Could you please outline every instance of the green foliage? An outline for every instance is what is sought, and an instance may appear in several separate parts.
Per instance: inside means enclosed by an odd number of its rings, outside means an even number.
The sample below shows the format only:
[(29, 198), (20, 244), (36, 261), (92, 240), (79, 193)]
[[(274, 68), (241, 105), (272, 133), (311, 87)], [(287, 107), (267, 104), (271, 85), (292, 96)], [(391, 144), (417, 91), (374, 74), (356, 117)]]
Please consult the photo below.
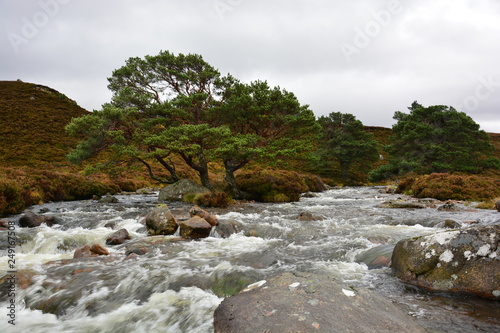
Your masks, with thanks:
[(435, 173), (428, 175), (411, 177), (400, 183), (398, 187), (398, 192), (410, 191), (413, 196), (420, 198), (435, 198), (441, 200), (450, 200), (487, 201), (500, 196), (500, 180), (497, 179), (472, 175), (452, 175), (444, 173)]
[(323, 138), (318, 153), (317, 168), (322, 171), (327, 175), (332, 173), (332, 163), (338, 163), (343, 181), (347, 184), (351, 184), (353, 181), (352, 176), (355, 171), (367, 173), (371, 168), (373, 164), (379, 160), (378, 142), (373, 139), (373, 135), (366, 132), (362, 122), (358, 120), (352, 114), (344, 114), (337, 112), (331, 112), (328, 117), (323, 116), (317, 120), (322, 127)]
[(435, 172), (460, 172), (477, 173), (486, 168), (500, 168), (500, 160), (493, 158), (493, 147), (490, 143), (488, 135), (483, 131), (479, 129), (479, 125), (463, 112), (459, 112), (452, 108), (440, 105), (432, 106), (426, 108), (415, 101), (409, 109), (411, 114), (405, 114), (397, 111), (393, 117), (398, 121), (393, 127), (392, 143), (388, 148), (390, 155), (389, 164), (375, 171), (372, 175), (372, 180), (378, 180), (386, 178), (392, 175), (399, 175), (414, 171), (419, 174), (427, 174)]

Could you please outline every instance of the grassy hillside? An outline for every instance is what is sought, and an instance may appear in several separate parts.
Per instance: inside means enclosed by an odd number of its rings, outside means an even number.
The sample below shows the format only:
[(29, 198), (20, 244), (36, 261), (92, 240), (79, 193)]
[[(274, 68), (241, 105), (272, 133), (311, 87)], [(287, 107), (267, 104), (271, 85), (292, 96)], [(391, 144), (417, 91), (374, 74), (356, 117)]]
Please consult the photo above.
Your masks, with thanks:
[(0, 81), (0, 166), (9, 167), (24, 166), (38, 168), (50, 168), (73, 167), (66, 160), (65, 155), (77, 144), (77, 139), (68, 137), (63, 129), (72, 118), (83, 115), (88, 112), (77, 105), (77, 103), (55, 90), (44, 86), (18, 81)]

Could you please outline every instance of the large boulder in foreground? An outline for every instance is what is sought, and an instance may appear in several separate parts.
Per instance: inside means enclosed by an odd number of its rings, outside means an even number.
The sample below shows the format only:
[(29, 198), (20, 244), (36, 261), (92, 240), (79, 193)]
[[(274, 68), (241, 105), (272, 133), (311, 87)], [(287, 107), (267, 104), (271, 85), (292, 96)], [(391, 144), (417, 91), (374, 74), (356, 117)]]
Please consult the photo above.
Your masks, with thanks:
[(150, 212), (146, 215), (145, 220), (145, 224), (149, 234), (152, 235), (173, 235), (177, 231), (178, 227), (178, 223), (176, 219), (172, 214), (170, 210), (167, 205), (160, 205), (156, 207)]
[(442, 232), (426, 236), (403, 240), (397, 243), (392, 256), (392, 264), (393, 274), (404, 283), (413, 285), (434, 291), (464, 293), (492, 299), (500, 300), (500, 249), (498, 245), (500, 240), (500, 225), (490, 225)]
[(209, 193), (210, 191), (209, 189), (199, 184), (194, 181), (187, 179), (183, 179), (179, 181), (164, 188), (160, 190), (159, 197), (159, 201), (182, 201), (184, 195), (191, 193)]
[(378, 332), (409, 332), (413, 333), (426, 332), (423, 328), (416, 323), (412, 317), (384, 297), (368, 290), (354, 290), (324, 275), (318, 275), (306, 273), (282, 273), (266, 281), (262, 281), (251, 286), (239, 294), (226, 298), (214, 312), (214, 325), (215, 333), (250, 333), (261, 332), (286, 333), (293, 332), (297, 333), (306, 332), (355, 332), (359, 333)]

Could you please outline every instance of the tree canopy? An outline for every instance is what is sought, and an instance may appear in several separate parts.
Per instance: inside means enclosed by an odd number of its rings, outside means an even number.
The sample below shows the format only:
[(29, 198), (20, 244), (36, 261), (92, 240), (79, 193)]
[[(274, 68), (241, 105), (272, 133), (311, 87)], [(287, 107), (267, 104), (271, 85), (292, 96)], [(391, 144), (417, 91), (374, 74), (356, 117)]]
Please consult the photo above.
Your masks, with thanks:
[(480, 129), (479, 125), (463, 112), (458, 112), (452, 107), (440, 105), (425, 107), (415, 102), (409, 108), (410, 113), (396, 112), (393, 118), (398, 122), (392, 127), (393, 133), (391, 144), (387, 148), (390, 155), (387, 165), (383, 165), (372, 173), (372, 180), (378, 180), (411, 172), (419, 174), (427, 174), (437, 172), (463, 172), (476, 173), (491, 167), (496, 168), (500, 167), (500, 161), (492, 157), (493, 147), (490, 143), (488, 135)]
[(312, 140), (319, 130), (313, 112), (305, 105), (301, 105), (294, 94), (278, 87), (271, 87), (264, 81), (257, 81), (245, 84), (229, 75), (223, 77), (199, 55), (175, 55), (167, 51), (161, 51), (158, 55), (142, 58), (129, 58), (124, 66), (114, 71), (108, 87), (113, 93), (112, 101), (100, 110), (79, 119), (74, 119), (67, 127), (68, 133), (85, 137), (69, 156), (74, 162), (79, 162), (103, 150), (113, 150), (112, 161), (138, 160), (147, 167), (151, 176), (158, 180), (152, 173), (151, 162), (158, 162), (171, 173), (170, 181), (176, 181), (175, 166), (167, 158), (173, 154), (181, 157), (185, 163), (197, 172), (203, 185), (210, 188), (209, 165), (213, 162), (222, 162), (226, 170), (225, 178), (234, 196), (240, 196), (233, 173), (253, 160), (294, 156), (313, 147)]
[(356, 119), (354, 115), (337, 112), (333, 112), (326, 116), (322, 116), (318, 120), (323, 130), (323, 138), (320, 153), (320, 161), (324, 164), (334, 159), (339, 164), (342, 179), (346, 183), (351, 183), (352, 166), (355, 165), (361, 171), (368, 172), (374, 163), (379, 159), (378, 144), (373, 138), (373, 136), (365, 131), (362, 122)]

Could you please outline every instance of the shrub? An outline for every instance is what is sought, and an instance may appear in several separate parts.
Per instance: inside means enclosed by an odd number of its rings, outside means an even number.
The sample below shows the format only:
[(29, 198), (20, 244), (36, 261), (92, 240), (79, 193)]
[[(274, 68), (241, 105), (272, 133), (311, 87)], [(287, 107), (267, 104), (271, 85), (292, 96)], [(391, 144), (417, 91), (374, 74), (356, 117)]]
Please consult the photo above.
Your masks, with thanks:
[(456, 175), (441, 173), (436, 173), (423, 176), (417, 178), (405, 185), (406, 190), (411, 189), (413, 195), (420, 198), (427, 197), (435, 198), (441, 200), (450, 200), (488, 201), (500, 195), (500, 180), (486, 177), (462, 175)]
[(230, 203), (230, 198), (227, 193), (223, 192), (211, 192), (199, 194), (194, 197), (194, 203), (198, 205), (206, 207), (210, 207), (227, 208)]
[(9, 215), (16, 214), (20, 212), (25, 208), (25, 204), (22, 198), (21, 193), (21, 189), (13, 182), (8, 180), (0, 179), (0, 216), (4, 216)]
[(298, 201), (301, 193), (309, 191), (319, 191), (324, 189), (324, 185), (319, 177), (300, 174), (296, 172), (284, 170), (266, 169), (262, 170), (242, 172), (236, 176), (236, 180), (238, 188), (243, 191), (249, 193), (254, 200), (265, 202), (285, 202)]

